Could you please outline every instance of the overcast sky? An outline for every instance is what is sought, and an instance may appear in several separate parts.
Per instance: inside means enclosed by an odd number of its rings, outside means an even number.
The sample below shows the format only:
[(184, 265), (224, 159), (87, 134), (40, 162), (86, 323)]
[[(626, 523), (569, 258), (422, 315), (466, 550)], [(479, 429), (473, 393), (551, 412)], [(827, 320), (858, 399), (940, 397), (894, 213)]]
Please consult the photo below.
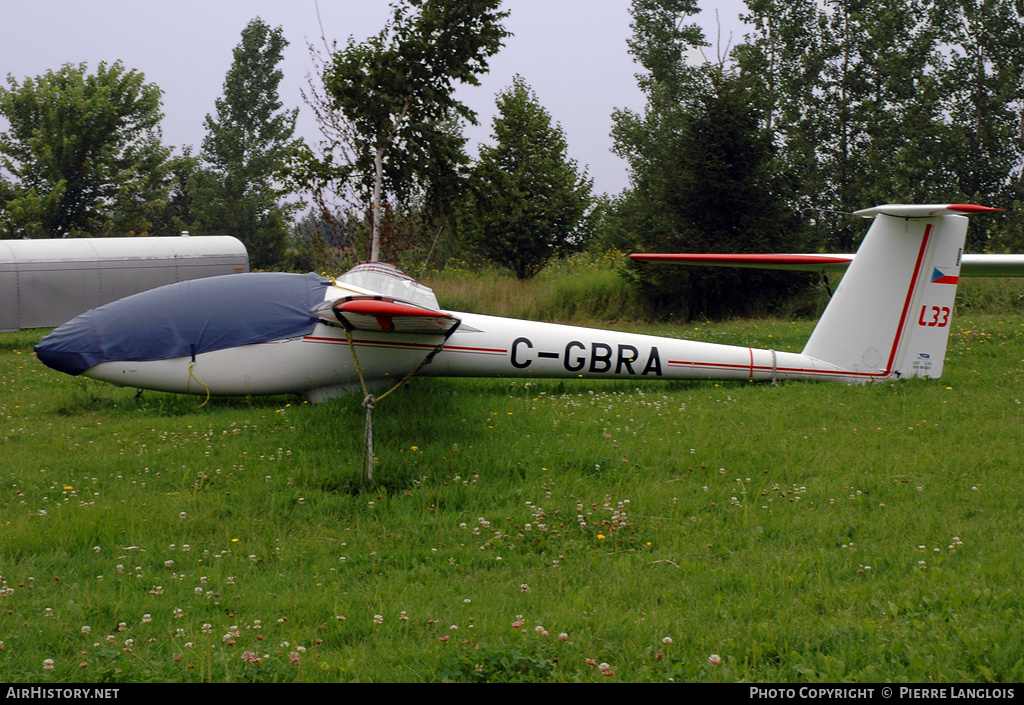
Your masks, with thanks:
[[(100, 61), (121, 61), (129, 68), (138, 70), (163, 90), (163, 134), (165, 145), (199, 147), (204, 135), (203, 121), (223, 92), (223, 83), (244, 26), (257, 15), (272, 27), (281, 26), (287, 41), (280, 95), (285, 108), (300, 107), (298, 132), (310, 142), (318, 138), (317, 128), (299, 94), (311, 68), (307, 43), (322, 45), (315, 0), (179, 0), (154, 3), (136, 0), (34, 0), (6, 3), (0, 29), (0, 76), (11, 75), (20, 82), (67, 63), (87, 63), (93, 72)], [(470, 132), (471, 150), (481, 141), (489, 141), (496, 93), (510, 85), (514, 74), (521, 74), (566, 133), (570, 154), (595, 180), (595, 190), (616, 194), (629, 184), (625, 164), (611, 153), (611, 114), (615, 108), (643, 109), (643, 101), (634, 77), (637, 69), (625, 45), (630, 33), (629, 0), (506, 0), (507, 27), (514, 35), (492, 62), (479, 87), (460, 90), (459, 97), (479, 114), (481, 126)], [(349, 36), (362, 39), (381, 30), (390, 14), (385, 0), (319, 0), (320, 17), (326, 37), (343, 45)], [(732, 46), (740, 41), (744, 26), (736, 19), (744, 6), (741, 0), (699, 0), (703, 11), (696, 19), (713, 43), (718, 33), (716, 10), (721, 24), (723, 45), (732, 35)]]

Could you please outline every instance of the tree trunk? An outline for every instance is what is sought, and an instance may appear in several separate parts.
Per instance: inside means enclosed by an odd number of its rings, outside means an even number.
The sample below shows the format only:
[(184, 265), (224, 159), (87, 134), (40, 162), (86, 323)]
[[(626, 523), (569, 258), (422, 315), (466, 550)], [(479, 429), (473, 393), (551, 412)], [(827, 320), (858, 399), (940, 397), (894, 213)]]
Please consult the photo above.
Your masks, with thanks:
[(380, 231), (380, 205), (383, 174), (382, 173), (383, 167), (382, 163), (383, 151), (383, 147), (378, 147), (375, 153), (375, 176), (373, 197), (373, 201), (371, 206), (372, 224), (372, 237), (370, 259), (371, 262), (379, 261), (380, 249), (379, 245)]

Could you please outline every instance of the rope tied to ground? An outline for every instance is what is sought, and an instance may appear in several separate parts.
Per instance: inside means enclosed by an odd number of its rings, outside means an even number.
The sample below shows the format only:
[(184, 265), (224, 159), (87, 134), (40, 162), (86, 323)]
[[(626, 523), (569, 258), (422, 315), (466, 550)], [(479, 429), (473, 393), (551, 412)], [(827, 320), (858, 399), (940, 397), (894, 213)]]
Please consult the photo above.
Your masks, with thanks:
[(366, 383), (364, 371), (360, 363), (351, 329), (347, 324), (344, 328), (349, 348), (357, 371), (364, 396), (362, 405), (366, 410), (366, 417), (364, 437), (364, 458), (361, 485), (373, 480), (373, 466), (375, 459), (373, 448), (372, 415), (377, 404), (417, 374), (441, 352), (446, 341), (458, 326), (458, 323), (446, 332), (444, 339), (437, 344), (424, 358), (415, 369), (408, 373), (385, 393), (377, 397), (370, 393)]

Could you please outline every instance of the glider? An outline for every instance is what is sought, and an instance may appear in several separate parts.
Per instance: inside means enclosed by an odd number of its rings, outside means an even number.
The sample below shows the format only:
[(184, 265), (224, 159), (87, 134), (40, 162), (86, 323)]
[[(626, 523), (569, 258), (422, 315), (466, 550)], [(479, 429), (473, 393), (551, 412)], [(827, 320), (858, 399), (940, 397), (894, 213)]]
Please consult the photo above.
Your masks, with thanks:
[[(973, 259), (962, 254), (969, 215), (998, 210), (973, 205), (886, 205), (856, 213), (874, 221), (855, 256), (711, 256), (732, 264), (776, 265), (780, 257), (799, 267), (843, 266), (847, 272), (801, 353), (706, 343), (441, 310), (432, 291), (386, 263), (363, 263), (333, 282), (315, 274), (251, 273), (171, 284), (99, 307), (55, 329), (34, 348), (40, 360), (54, 369), (123, 386), (172, 392), (229, 396), (295, 393), (316, 401), (367, 386), (391, 385), (408, 375), (469, 377), (776, 380), (789, 379), (858, 382), (941, 376), (959, 276), (968, 274)], [(1016, 261), (1017, 273), (1024, 273), (1024, 263)]]

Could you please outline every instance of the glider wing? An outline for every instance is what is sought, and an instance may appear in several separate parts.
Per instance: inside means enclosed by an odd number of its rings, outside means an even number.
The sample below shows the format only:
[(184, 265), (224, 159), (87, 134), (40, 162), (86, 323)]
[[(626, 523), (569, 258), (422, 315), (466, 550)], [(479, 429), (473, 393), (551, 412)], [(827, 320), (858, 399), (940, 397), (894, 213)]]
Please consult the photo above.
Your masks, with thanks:
[[(844, 271), (854, 259), (853, 254), (631, 254), (631, 259), (641, 262), (661, 262), (685, 265), (820, 272), (831, 272)], [(1024, 254), (963, 254), (960, 272), (960, 277), (1024, 277)]]

